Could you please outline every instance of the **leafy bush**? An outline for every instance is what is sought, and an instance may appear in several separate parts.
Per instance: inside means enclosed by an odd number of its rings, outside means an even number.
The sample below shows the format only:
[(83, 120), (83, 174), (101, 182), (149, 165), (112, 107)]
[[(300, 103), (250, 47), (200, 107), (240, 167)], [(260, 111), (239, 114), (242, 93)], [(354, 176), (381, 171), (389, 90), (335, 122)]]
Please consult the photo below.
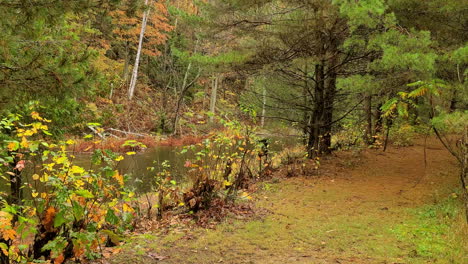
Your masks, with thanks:
[(272, 168), (276, 169), (282, 166), (283, 165), (288, 165), (298, 160), (303, 160), (306, 158), (307, 152), (305, 146), (297, 146), (290, 148), (286, 148), (279, 152), (274, 154), (272, 158)]
[(335, 133), (332, 138), (332, 148), (339, 150), (348, 150), (359, 145), (362, 141), (363, 135), (364, 130), (361, 125), (351, 122), (346, 124), (342, 125), (341, 129)]
[(409, 146), (413, 145), (413, 141), (416, 135), (416, 132), (414, 127), (408, 124), (400, 124), (402, 125), (395, 126), (392, 130), (390, 134), (390, 136), (392, 140), (394, 145), (402, 147)]
[(11, 192), (0, 194), (0, 243), (2, 263), (27, 263), (37, 260), (52, 260), (56, 263), (61, 263), (68, 259), (92, 258), (97, 256), (100, 248), (106, 243), (109, 235), (128, 228), (134, 216), (134, 209), (130, 206), (134, 194), (125, 189), (125, 176), (120, 174), (115, 168), (123, 157), (106, 150), (96, 150), (93, 160), (98, 169), (88, 170), (73, 163), (74, 156), (67, 152), (67, 146), (73, 144), (72, 140), (64, 142), (52, 142), (45, 140), (51, 135), (48, 131), (49, 120), (43, 118), (36, 112), (32, 112), (30, 116), (34, 122), (24, 125), (20, 122), (21, 116), (11, 116), (2, 120), (0, 124), (0, 130), (10, 138), (2, 142), (0, 157), (1, 170), (11, 177), (3, 179), (10, 184)]
[(186, 167), (190, 168), (188, 174), (193, 183), (192, 188), (184, 193), (184, 202), (191, 210), (196, 211), (203, 208), (209, 207), (212, 201), (219, 196), (229, 197), (237, 190), (247, 187), (250, 181), (255, 177), (260, 175), (269, 164), (263, 159), (261, 147), (262, 145), (255, 137), (251, 127), (243, 126), (236, 122), (224, 122), (225, 130), (206, 139), (202, 143), (185, 147), (182, 152), (193, 152), (194, 159), (186, 162)]
[(432, 119), (432, 125), (442, 133), (451, 134), (458, 134), (463, 132), (465, 128), (468, 123), (468, 111), (457, 111), (450, 113), (443, 113), (436, 117)]

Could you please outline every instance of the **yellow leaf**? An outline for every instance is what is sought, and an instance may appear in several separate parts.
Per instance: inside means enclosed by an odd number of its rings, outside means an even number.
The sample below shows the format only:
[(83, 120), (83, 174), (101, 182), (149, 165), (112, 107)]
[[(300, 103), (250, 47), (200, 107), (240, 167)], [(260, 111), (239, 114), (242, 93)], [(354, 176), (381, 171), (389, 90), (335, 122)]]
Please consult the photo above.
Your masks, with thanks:
[(46, 199), (47, 197), (47, 193), (43, 192), (42, 194), (41, 192), (41, 198)]
[(114, 160), (116, 161), (120, 161), (124, 159), (125, 158), (121, 155)]
[(81, 180), (76, 180), (75, 183), (76, 186), (79, 187), (83, 186), (84, 184), (85, 183)]
[(32, 175), (32, 179), (35, 180), (39, 180), (40, 178), (41, 177), (37, 174), (33, 174), (35, 175)]
[(128, 156), (134, 155), (137, 153), (133, 151), (130, 152), (127, 152), (126, 155), (130, 155)]
[(71, 139), (70, 139), (66, 141), (66, 144), (71, 145), (75, 144), (75, 141)]
[(116, 170), (114, 173), (113, 178), (116, 179), (119, 184), (119, 185), (123, 186), (124, 184), (124, 180), (123, 175), (122, 175)]
[(34, 110), (31, 114), (31, 117), (36, 120), (42, 120), (42, 117), (40, 117), (39, 113), (35, 111)]
[(37, 192), (32, 192), (31, 194), (33, 198), (35, 198), (40, 194)]
[(57, 157), (56, 162), (58, 164), (63, 164), (69, 159), (65, 156), (62, 156), (58, 158)]
[(249, 199), (249, 200), (253, 198), (246, 192), (244, 192), (241, 194), (241, 198), (248, 199)]
[(132, 212), (135, 210), (128, 205), (129, 204), (124, 203), (123, 206), (123, 211), (126, 212)]
[(27, 148), (29, 147), (29, 143), (27, 139), (24, 137), (22, 137), (22, 140), (20, 144), (22, 146), (20, 147)]
[(40, 182), (47, 182), (49, 177), (50, 176), (46, 173), (40, 178)]
[(17, 149), (18, 145), (18, 142), (14, 141), (15, 142), (10, 142), (7, 146), (7, 147), (9, 151), (13, 151)]
[(72, 174), (83, 174), (85, 171), (82, 167), (76, 166), (75, 165), (71, 167), (70, 172)]
[(225, 186), (230, 186), (233, 184), (230, 182), (225, 180), (223, 184)]

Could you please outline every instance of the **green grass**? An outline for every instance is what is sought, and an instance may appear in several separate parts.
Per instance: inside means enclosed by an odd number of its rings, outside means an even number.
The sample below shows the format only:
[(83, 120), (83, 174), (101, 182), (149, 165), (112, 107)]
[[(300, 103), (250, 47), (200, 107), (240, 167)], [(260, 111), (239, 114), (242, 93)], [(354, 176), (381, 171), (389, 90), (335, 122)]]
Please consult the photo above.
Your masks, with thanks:
[(391, 231), (403, 242), (410, 243), (414, 249), (411, 253), (412, 259), (422, 263), (468, 263), (467, 246), (467, 227), (462, 218), (464, 214), (462, 210), (461, 200), (455, 192), (447, 198), (437, 203), (410, 210), (411, 218), (403, 224), (396, 225)]
[[(261, 218), (246, 220), (227, 219), (215, 229), (196, 228), (187, 232), (193, 239), (185, 239), (185, 233), (170, 232), (164, 235), (142, 235), (133, 238), (129, 244), (125, 245), (126, 257), (120, 256), (112, 262), (117, 263), (124, 259), (129, 263), (157, 263), (146, 256), (150, 252), (171, 257), (163, 263), (245, 263), (332, 263), (336, 258), (355, 263), (406, 263), (410, 264), (447, 263), (466, 264), (468, 229), (464, 221), (460, 198), (447, 194), (439, 202), (415, 208), (394, 206), (384, 211), (373, 202), (364, 201), (351, 202), (347, 205), (342, 203), (355, 194), (338, 187), (334, 189), (330, 187), (327, 192), (322, 192), (319, 188), (315, 190), (308, 182), (290, 180), (265, 184), (258, 196), (263, 198), (256, 203), (260, 206), (270, 209), (271, 213)], [(297, 192), (307, 184), (312, 189), (307, 192)], [(355, 207), (355, 210), (344, 211), (347, 206)]]

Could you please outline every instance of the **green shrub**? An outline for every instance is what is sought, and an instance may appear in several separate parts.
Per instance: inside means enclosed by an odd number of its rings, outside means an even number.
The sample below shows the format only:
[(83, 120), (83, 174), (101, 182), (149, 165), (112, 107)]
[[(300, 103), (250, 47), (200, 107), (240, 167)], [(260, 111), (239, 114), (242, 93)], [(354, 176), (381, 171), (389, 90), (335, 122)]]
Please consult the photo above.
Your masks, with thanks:
[(416, 135), (415, 128), (412, 126), (408, 124), (404, 124), (396, 126), (391, 130), (390, 137), (394, 145), (397, 146), (402, 147), (409, 146), (413, 145), (413, 141)]

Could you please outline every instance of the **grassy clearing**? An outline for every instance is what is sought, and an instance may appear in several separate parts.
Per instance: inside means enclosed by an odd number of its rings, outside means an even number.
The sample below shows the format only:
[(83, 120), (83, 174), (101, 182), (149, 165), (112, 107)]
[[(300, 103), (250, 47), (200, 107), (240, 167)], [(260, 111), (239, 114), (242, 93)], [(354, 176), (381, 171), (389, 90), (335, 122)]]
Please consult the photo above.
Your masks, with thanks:
[(333, 164), (334, 171), (324, 166), (323, 171), (329, 171), (329, 175), (324, 173), (319, 176), (310, 176), (276, 180), (261, 184), (261, 190), (255, 194), (256, 206), (270, 211), (265, 216), (247, 220), (228, 218), (215, 229), (196, 229), (170, 232), (165, 235), (150, 234), (131, 238), (121, 253), (111, 259), (111, 263), (337, 263), (452, 263), (461, 264), (468, 263), (468, 231), (461, 208), (461, 198), (448, 188), (457, 184), (456, 169), (442, 150), (432, 150), (429, 156), (429, 165), (420, 184), (415, 185), (421, 178), (424, 167), (415, 153), (419, 153), (420, 149), (408, 148), (406, 153), (390, 152), (384, 155), (372, 151), (362, 157), (360, 164), (353, 168), (346, 168), (346, 159), (341, 164)]
[[(461, 226), (460, 199), (450, 196), (438, 203), (414, 208), (398, 208), (394, 209), (376, 208), (372, 202), (353, 213), (340, 214), (335, 210), (341, 210), (337, 202), (347, 194), (320, 192), (300, 193), (296, 192), (299, 183), (288, 180), (280, 183), (268, 183), (270, 189), (259, 194), (259, 205), (267, 208), (273, 212), (264, 218), (249, 221), (228, 219), (214, 230), (199, 229), (182, 233), (171, 233), (162, 236), (154, 235), (144, 235), (134, 238), (125, 247), (124, 254), (114, 260), (113, 263), (122, 263), (123, 259), (132, 263), (143, 263), (157, 262), (150, 252), (155, 252), (157, 256), (170, 257), (161, 263), (279, 263), (283, 262), (306, 263), (332, 263), (336, 261), (345, 263), (466, 263), (467, 243), (467, 230), (466, 225)], [(304, 196), (303, 200), (294, 204), (295, 199), (299, 196)], [(320, 202), (311, 207), (310, 202), (322, 199)], [(325, 207), (326, 212), (321, 212), (320, 207)]]

